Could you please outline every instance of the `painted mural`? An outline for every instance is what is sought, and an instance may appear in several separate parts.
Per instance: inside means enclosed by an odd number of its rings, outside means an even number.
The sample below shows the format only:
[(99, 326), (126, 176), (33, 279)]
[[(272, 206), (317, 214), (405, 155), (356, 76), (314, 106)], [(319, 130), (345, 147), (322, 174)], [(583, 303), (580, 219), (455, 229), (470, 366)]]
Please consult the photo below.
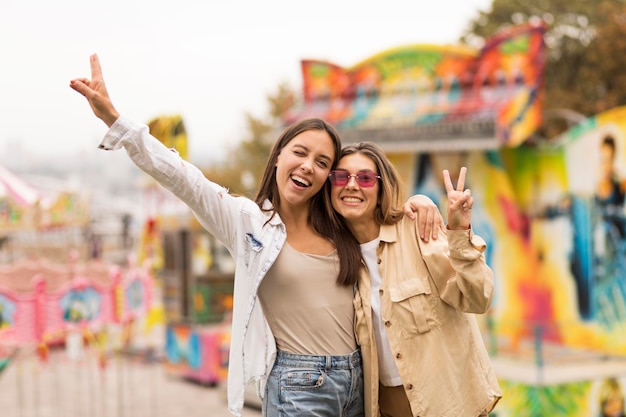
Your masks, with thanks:
[(481, 120), (495, 121), (498, 139), (502, 145), (514, 146), (524, 141), (540, 122), (542, 77), (544, 62), (543, 34), (545, 30), (544, 25), (529, 25), (511, 27), (490, 37), (483, 48), (476, 50), (461, 46), (413, 45), (391, 49), (373, 56), (350, 68), (319, 60), (305, 60), (301, 61), (303, 80), (303, 104), (285, 117), (287, 122), (309, 116), (322, 117), (340, 129), (363, 129), (377, 127), (391, 128), (450, 121)]
[[(511, 326), (505, 333), (532, 335), (534, 326), (541, 325), (544, 339), (575, 347), (589, 347), (609, 353), (626, 354), (626, 218), (624, 208), (626, 192), (626, 117), (626, 108), (616, 108), (587, 120), (551, 143), (502, 149), (496, 152), (467, 154), (451, 162), (450, 157), (433, 155), (435, 174), (443, 165), (452, 166), (468, 165), (473, 188), (482, 206), (477, 227), (479, 233), (492, 242), (488, 260), (497, 271), (502, 281), (495, 307), (502, 323), (525, 323), (520, 326)], [(416, 191), (421, 189), (425, 179), (418, 177)]]
[[(494, 414), (498, 416), (623, 416), (626, 370), (626, 213), (626, 106), (606, 112), (589, 119), (553, 141), (536, 146), (527, 145), (484, 152), (452, 152), (415, 155), (411, 193), (426, 193), (443, 208), (447, 203), (441, 176), (441, 169), (468, 166), (467, 184), (475, 198), (473, 227), (488, 243), (487, 259), (496, 276), (496, 296), (485, 326), (491, 333), (487, 336), (505, 396)], [(622, 409), (621, 414), (602, 412), (602, 408)]]
[(2, 265), (0, 269), (0, 345), (17, 346), (43, 346), (63, 341), (68, 334), (76, 330), (96, 332), (109, 325), (120, 325), (147, 320), (150, 313), (154, 310), (153, 291), (153, 278), (145, 266), (139, 267), (134, 265), (124, 268), (103, 262), (73, 263), (59, 264), (37, 258), (25, 258), (14, 263)]
[[(462, 166), (469, 167), (466, 182), (474, 197), (473, 230), (488, 242), (486, 257), (496, 276), (496, 293), (489, 313), (478, 316), (505, 395), (491, 417), (531, 417), (548, 416), (591, 417), (624, 416), (624, 399), (626, 392), (626, 151), (626, 106), (594, 116), (549, 142), (527, 141), (541, 124), (544, 51), (542, 25), (521, 25), (498, 32), (479, 50), (450, 46), (416, 45), (387, 50), (347, 69), (325, 61), (302, 60), (303, 103), (285, 118), (287, 123), (302, 117), (322, 117), (353, 137), (380, 138), (381, 144), (405, 180), (408, 194), (422, 193), (431, 197), (442, 209), (447, 206), (441, 171), (448, 168), (453, 175)], [(467, 122), (494, 121), (497, 147), (479, 149), (455, 145), (411, 150), (411, 145), (392, 143), (407, 126), (428, 125), (445, 127), (447, 122)], [(369, 128), (386, 131), (384, 135), (365, 135)], [(446, 137), (427, 137), (430, 141), (453, 139), (454, 132)]]
[(228, 367), (228, 355), (230, 343), (230, 332), (227, 326), (201, 327), (192, 328), (184, 323), (173, 324), (169, 323), (166, 331), (165, 360), (165, 366), (168, 373), (182, 376), (203, 384), (213, 385), (226, 380)]

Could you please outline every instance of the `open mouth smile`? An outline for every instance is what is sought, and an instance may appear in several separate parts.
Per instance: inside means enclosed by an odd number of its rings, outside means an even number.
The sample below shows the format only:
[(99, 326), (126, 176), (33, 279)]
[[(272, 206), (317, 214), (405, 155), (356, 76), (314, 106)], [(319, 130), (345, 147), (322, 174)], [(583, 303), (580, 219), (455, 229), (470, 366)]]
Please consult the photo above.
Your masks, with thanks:
[(302, 177), (296, 175), (292, 175), (290, 178), (295, 184), (301, 187), (310, 187), (311, 185), (311, 183), (306, 179)]

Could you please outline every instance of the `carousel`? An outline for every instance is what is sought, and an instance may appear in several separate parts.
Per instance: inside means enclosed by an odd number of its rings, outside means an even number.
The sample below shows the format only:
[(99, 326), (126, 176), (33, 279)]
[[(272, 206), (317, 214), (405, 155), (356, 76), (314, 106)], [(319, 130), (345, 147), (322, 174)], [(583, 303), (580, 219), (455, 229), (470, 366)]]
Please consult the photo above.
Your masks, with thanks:
[[(160, 305), (149, 263), (137, 261), (129, 254), (127, 263), (122, 265), (103, 259), (90, 231), (88, 196), (80, 192), (39, 189), (0, 165), (0, 382), (6, 370), (16, 378), (15, 383), (21, 387), (36, 387), (45, 382), (42, 376), (49, 373), (60, 380), (66, 377), (62, 370), (69, 362), (83, 378), (105, 377), (110, 359), (121, 358), (123, 352), (152, 351), (158, 350), (158, 339), (150, 338), (149, 329), (162, 333), (158, 328)], [(64, 390), (72, 381), (55, 384), (56, 398), (65, 398), (69, 404), (59, 404), (60, 409), (79, 400)], [(25, 391), (19, 397), (18, 409), (23, 412), (36, 408), (37, 396), (29, 399)]]

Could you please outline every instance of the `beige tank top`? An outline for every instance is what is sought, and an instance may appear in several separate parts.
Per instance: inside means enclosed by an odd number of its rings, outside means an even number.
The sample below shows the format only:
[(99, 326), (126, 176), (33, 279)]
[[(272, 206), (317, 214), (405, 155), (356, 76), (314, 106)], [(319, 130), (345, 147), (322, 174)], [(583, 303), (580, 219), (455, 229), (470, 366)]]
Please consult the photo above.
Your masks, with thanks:
[(351, 353), (357, 349), (353, 328), (354, 311), (352, 302), (353, 294), (353, 287), (340, 286), (336, 282), (339, 266), (338, 256), (336, 251), (327, 256), (300, 253), (286, 242), (276, 260), (259, 287), (259, 299), (270, 327), (275, 337), (278, 349), (290, 353), (313, 355), (343, 355)]

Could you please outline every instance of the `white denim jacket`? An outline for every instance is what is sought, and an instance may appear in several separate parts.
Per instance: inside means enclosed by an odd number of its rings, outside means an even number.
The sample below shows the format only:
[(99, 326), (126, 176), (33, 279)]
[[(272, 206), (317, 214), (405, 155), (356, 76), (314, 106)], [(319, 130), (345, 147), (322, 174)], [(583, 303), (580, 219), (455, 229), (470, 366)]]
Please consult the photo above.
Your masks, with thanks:
[(228, 376), (228, 408), (234, 415), (241, 416), (243, 410), (245, 385), (251, 380), (256, 380), (261, 391), (274, 362), (276, 354), (275, 340), (258, 301), (257, 292), (259, 285), (277, 257), (286, 239), (285, 227), (277, 213), (268, 223), (269, 214), (261, 211), (257, 204), (248, 198), (231, 196), (225, 188), (208, 180), (199, 169), (182, 159), (175, 150), (169, 149), (150, 134), (147, 126), (135, 123), (121, 116), (110, 128), (99, 147), (106, 150), (125, 149), (134, 163), (189, 206), (202, 226), (226, 246), (236, 263), (234, 289), (234, 300)]

